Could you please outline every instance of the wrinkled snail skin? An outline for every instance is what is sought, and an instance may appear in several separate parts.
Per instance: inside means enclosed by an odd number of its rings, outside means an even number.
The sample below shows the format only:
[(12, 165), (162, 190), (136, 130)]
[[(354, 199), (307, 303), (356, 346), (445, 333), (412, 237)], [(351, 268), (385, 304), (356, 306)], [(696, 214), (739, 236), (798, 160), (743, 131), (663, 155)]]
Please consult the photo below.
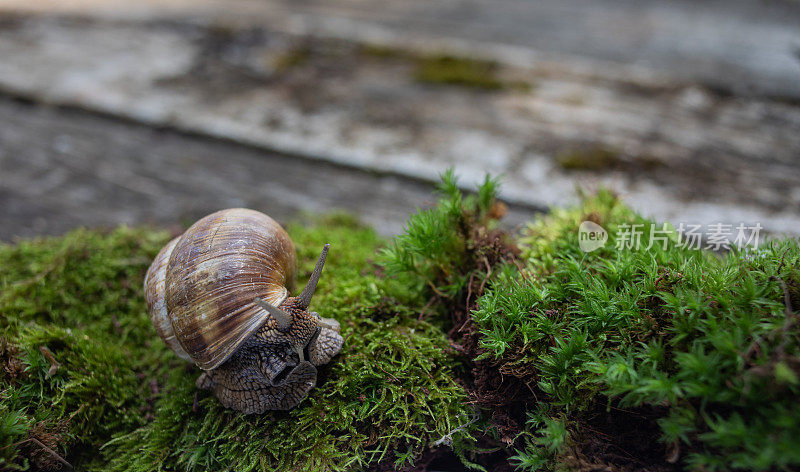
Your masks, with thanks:
[(316, 383), (316, 366), (329, 362), (341, 349), (343, 342), (337, 322), (307, 310), (322, 271), (328, 247), (324, 249), (306, 288), (298, 297), (288, 297), (296, 276), (296, 255), (290, 238), (280, 225), (263, 213), (245, 209), (230, 209), (213, 213), (195, 223), (182, 235), (169, 242), (153, 261), (145, 279), (145, 295), (153, 325), (166, 344), (181, 357), (192, 361), (205, 371), (196, 382), (199, 388), (212, 390), (224, 406), (248, 413), (262, 413), (267, 410), (291, 408), (301, 401)]
[(297, 405), (316, 384), (317, 366), (328, 363), (340, 350), (344, 341), (338, 330), (338, 323), (331, 319), (322, 319), (336, 328), (318, 327), (316, 318), (296, 308), (297, 298), (289, 298), (281, 307), (293, 314), (294, 322), (289, 331), (292, 339), (299, 339), (299, 343), (289, 343), (276, 340), (276, 329), (262, 328), (249, 339), (224, 363), (215, 369), (204, 373), (197, 381), (197, 388), (212, 390), (224, 406), (242, 411), (248, 414), (259, 414), (269, 410), (287, 410)]
[(225, 407), (239, 410), (247, 414), (259, 414), (269, 410), (287, 410), (298, 404), (316, 384), (316, 367), (307, 361), (300, 361), (298, 355), (289, 347), (264, 349), (262, 340), (256, 335), (245, 343), (232, 357), (217, 369), (203, 373), (197, 380), (197, 388), (210, 389)]

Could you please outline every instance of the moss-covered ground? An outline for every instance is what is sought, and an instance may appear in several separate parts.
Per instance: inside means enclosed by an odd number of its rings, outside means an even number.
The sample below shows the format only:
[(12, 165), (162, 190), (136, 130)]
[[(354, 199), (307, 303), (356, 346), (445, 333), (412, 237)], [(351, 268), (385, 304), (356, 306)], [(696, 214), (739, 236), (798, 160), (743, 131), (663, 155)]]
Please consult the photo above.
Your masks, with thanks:
[[(298, 249), (301, 271), (308, 276), (320, 247), (327, 241), (334, 247), (312, 308), (341, 322), (347, 342), (335, 362), (323, 370), (319, 385), (300, 407), (288, 412), (249, 417), (223, 409), (214, 397), (196, 393), (194, 383), (199, 371), (178, 359), (153, 332), (142, 297), (142, 280), (150, 261), (171, 235), (150, 229), (120, 228), (110, 233), (80, 230), (61, 238), (49, 238), (0, 247), (0, 309), (2, 313), (2, 370), (0, 410), (0, 468), (50, 467), (59, 460), (40, 445), (44, 444), (81, 470), (355, 470), (377, 462), (401, 465), (414, 460), (423, 448), (471, 421), (474, 413), (453, 372), (453, 355), (447, 352), (445, 334), (425, 321), (419, 321), (412, 307), (387, 300), (372, 264), (381, 241), (373, 232), (342, 216), (325, 218), (311, 225), (290, 225), (288, 229)], [(451, 434), (455, 446), (469, 439), (469, 428)]]
[[(496, 226), (504, 207), (495, 201), (496, 182), (489, 180), (473, 195), (463, 195), (449, 173), (442, 182), (440, 204), (411, 216), (402, 235), (385, 242), (347, 216), (335, 215), (287, 225), (298, 251), (301, 279), (308, 276), (322, 243), (331, 242), (332, 251), (312, 309), (340, 320), (346, 341), (342, 352), (322, 371), (316, 388), (295, 410), (248, 417), (222, 408), (214, 397), (193, 387), (199, 371), (171, 353), (152, 330), (142, 295), (142, 279), (151, 260), (171, 235), (151, 228), (119, 228), (110, 232), (79, 230), (65, 236), (18, 242), (0, 248), (0, 470), (58, 469), (139, 471), (162, 470), (421, 470), (462, 466), (490, 470), (784, 470), (800, 468), (800, 323), (800, 251), (797, 240), (773, 240), (756, 250), (722, 255), (682, 248), (672, 234), (665, 247), (616, 250), (613, 237), (620, 224), (650, 223), (605, 191), (572, 208), (555, 210), (531, 223), (520, 235), (507, 235)], [(601, 224), (613, 235), (606, 247), (587, 254), (579, 250), (577, 227), (585, 219)]]

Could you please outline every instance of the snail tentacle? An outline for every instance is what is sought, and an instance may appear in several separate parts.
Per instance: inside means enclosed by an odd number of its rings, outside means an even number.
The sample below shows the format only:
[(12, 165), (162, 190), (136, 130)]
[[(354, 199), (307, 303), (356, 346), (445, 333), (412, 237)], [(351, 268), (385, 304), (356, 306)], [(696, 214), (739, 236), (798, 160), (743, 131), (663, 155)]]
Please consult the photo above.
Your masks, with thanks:
[(260, 298), (256, 297), (253, 302), (268, 312), (276, 320), (280, 331), (284, 331), (288, 330), (292, 322), (292, 315), (280, 308), (274, 306)]
[(318, 282), (321, 276), (326, 259), (330, 244), (325, 244), (325, 245), (320, 255), (316, 265), (306, 285), (298, 298), (299, 306), (304, 309), (310, 305), (313, 296)]

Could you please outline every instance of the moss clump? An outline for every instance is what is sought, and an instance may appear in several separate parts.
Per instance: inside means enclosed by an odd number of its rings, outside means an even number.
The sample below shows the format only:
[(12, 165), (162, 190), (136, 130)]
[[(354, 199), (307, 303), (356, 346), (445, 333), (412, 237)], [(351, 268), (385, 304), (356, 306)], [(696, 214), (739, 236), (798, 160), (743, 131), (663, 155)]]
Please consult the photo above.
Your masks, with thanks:
[(611, 169), (620, 165), (623, 163), (618, 152), (605, 147), (588, 147), (590, 148), (574, 149), (565, 151), (557, 155), (556, 160), (561, 167), (567, 170), (602, 170)]
[[(771, 241), (756, 251), (735, 252), (722, 256), (681, 246), (674, 230), (638, 216), (608, 191), (588, 198), (577, 208), (558, 209), (531, 224), (519, 240), (521, 256), (487, 259), (483, 273), (473, 265), (492, 247), (478, 234), (491, 232), (488, 211), (495, 192), (490, 180), (477, 195), (462, 200), (449, 173), (441, 188), (446, 196), (437, 207), (411, 216), (405, 232), (384, 255), (389, 274), (416, 282), (417, 289), (428, 292), (448, 316), (443, 326), (472, 363), (465, 381), (472, 401), (484, 407), (479, 442), (507, 451), (511, 463), (524, 470), (645, 468), (649, 469), (768, 470), (800, 466), (796, 438), (800, 436), (800, 321), (796, 307), (800, 292), (800, 246), (796, 240)], [(590, 253), (581, 252), (577, 228), (586, 219), (602, 226), (612, 235), (606, 246)], [(641, 246), (618, 250), (615, 237), (625, 225), (642, 225)], [(471, 311), (473, 326), (456, 315), (465, 308)], [(648, 244), (654, 226), (666, 237)], [(479, 457), (475, 460), (487, 466), (499, 464)], [(487, 385), (503, 394), (487, 395)], [(469, 297), (480, 297), (475, 305)]]
[(664, 167), (664, 163), (652, 156), (644, 155), (624, 157), (620, 151), (601, 145), (593, 145), (566, 150), (556, 155), (556, 161), (563, 169), (571, 171), (591, 171), (618, 170), (630, 172), (652, 172)]
[(275, 57), (273, 64), (276, 71), (283, 72), (315, 62), (337, 59), (337, 63), (358, 60), (371, 60), (405, 66), (413, 79), (420, 83), (442, 85), (452, 85), (489, 91), (512, 90), (527, 92), (532, 89), (531, 83), (523, 80), (515, 80), (503, 77), (502, 69), (498, 63), (492, 61), (448, 54), (437, 54), (423, 55), (412, 50), (372, 43), (361, 43), (357, 44), (339, 41), (322, 40), (305, 42), (287, 49)]
[(498, 66), (496, 62), (449, 55), (435, 55), (416, 58), (416, 68), (415, 77), (418, 82), (433, 84), (448, 84), (487, 90), (499, 90), (509, 86), (498, 75)]
[(442, 177), (438, 190), (442, 197), (435, 207), (418, 211), (406, 223), (404, 233), (398, 236), (382, 253), (380, 261), (388, 276), (396, 278), (402, 286), (412, 288), (411, 293), (418, 294), (434, 293), (442, 301), (456, 299), (464, 291), (471, 277), (475, 275), (476, 259), (482, 259), (480, 239), (485, 239), (496, 226), (498, 213), (503, 211), (495, 202), (498, 181), (488, 177), (475, 195), (464, 196), (452, 171), (447, 171)]
[(430, 324), (418, 320), (406, 306), (388, 298), (369, 261), (382, 242), (374, 233), (339, 215), (306, 228), (293, 224), (288, 229), (299, 251), (302, 275), (308, 276), (321, 244), (330, 242), (333, 248), (313, 309), (340, 321), (347, 341), (340, 355), (321, 373), (319, 385), (298, 408), (289, 412), (249, 417), (221, 408), (217, 400), (193, 388), (198, 371), (177, 358), (155, 335), (146, 312), (141, 291), (142, 280), (149, 263), (170, 236), (159, 231), (121, 228), (109, 234), (81, 230), (60, 238), (51, 238), (0, 247), (0, 299), (3, 373), (0, 382), (0, 463), (4, 469), (47, 465), (58, 459), (31, 440), (47, 443), (56, 454), (84, 470), (207, 470), (211, 469), (354, 470), (382, 461), (402, 465), (413, 461), (430, 444), (452, 432), (452, 447), (462, 449), (470, 442), (471, 428), (462, 428), (474, 415), (462, 388), (454, 380), (452, 356), (447, 353), (445, 336)]
[(304, 44), (287, 50), (282, 54), (276, 57), (273, 62), (273, 65), (276, 71), (283, 72), (306, 64), (312, 57), (312, 49), (306, 44)]
[[(460, 56), (454, 56), (447, 54), (414, 57), (415, 63), (414, 76), (418, 82), (429, 84), (435, 84), (454, 85), (484, 90), (515, 90), (528, 93), (532, 88), (531, 83), (520, 80), (509, 80), (502, 77), (500, 73), (500, 67), (496, 62)], [(381, 57), (389, 57), (385, 51)]]
[[(724, 257), (680, 247), (674, 238), (646, 249), (651, 221), (636, 215), (609, 193), (602, 193), (576, 209), (556, 211), (532, 224), (520, 242), (526, 263), (522, 271), (516, 266), (505, 266), (472, 315), (484, 337), (485, 355), (501, 359), (516, 374), (535, 380), (540, 402), (528, 412), (529, 420), (515, 462), (525, 469), (553, 468), (557, 462), (576, 469), (601, 464), (623, 467), (633, 459), (664, 468), (686, 467), (710, 470), (784, 468), (800, 464), (796, 441), (800, 434), (800, 381), (800, 331), (790, 299), (800, 277), (800, 246), (793, 240), (771, 242), (755, 252), (732, 252)], [(578, 225), (587, 218), (604, 226), (612, 237), (607, 247), (588, 254), (579, 250)], [(616, 249), (613, 236), (620, 224), (644, 224), (643, 245), (638, 249)]]
[(408, 50), (395, 47), (372, 43), (363, 43), (359, 45), (359, 53), (364, 56), (380, 59), (407, 59), (413, 57), (413, 53)]
[(364, 57), (387, 61), (403, 61), (413, 65), (413, 76), (419, 83), (453, 85), (490, 91), (503, 90), (515, 90), (523, 92), (528, 92), (533, 88), (531, 83), (521, 80), (510, 80), (502, 77), (500, 72), (501, 68), (497, 62), (447, 54), (421, 55), (412, 51), (394, 47), (375, 44), (366, 43), (359, 46), (359, 53)]

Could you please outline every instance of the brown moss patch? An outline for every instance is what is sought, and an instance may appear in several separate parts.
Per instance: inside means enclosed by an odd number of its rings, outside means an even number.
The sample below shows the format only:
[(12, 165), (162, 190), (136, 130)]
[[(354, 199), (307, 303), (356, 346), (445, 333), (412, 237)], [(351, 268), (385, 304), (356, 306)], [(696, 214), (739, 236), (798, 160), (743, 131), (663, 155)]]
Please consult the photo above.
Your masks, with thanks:
[(591, 144), (563, 150), (556, 155), (556, 162), (565, 170), (603, 171), (608, 170), (638, 171), (647, 172), (663, 167), (664, 163), (653, 157), (644, 155), (640, 156), (627, 156), (617, 149), (600, 144)]
[(662, 433), (657, 420), (665, 415), (667, 408), (647, 408), (625, 409), (610, 407), (607, 412), (603, 407), (587, 413), (580, 422), (572, 444), (558, 457), (558, 461), (563, 464), (570, 470), (580, 472), (598, 471), (619, 472), (671, 472), (682, 470), (678, 464), (681, 450), (678, 445), (668, 445), (660, 441)]
[(27, 439), (21, 441), (17, 445), (29, 459), (35, 470), (51, 471), (72, 470), (71, 466), (59, 453), (62, 444), (68, 441), (69, 421), (65, 419), (55, 423), (40, 421), (30, 428)]
[(19, 350), (17, 346), (9, 342), (6, 338), (0, 337), (0, 371), (2, 371), (4, 377), (8, 379), (13, 384), (16, 379), (24, 375), (25, 366), (19, 357)]

